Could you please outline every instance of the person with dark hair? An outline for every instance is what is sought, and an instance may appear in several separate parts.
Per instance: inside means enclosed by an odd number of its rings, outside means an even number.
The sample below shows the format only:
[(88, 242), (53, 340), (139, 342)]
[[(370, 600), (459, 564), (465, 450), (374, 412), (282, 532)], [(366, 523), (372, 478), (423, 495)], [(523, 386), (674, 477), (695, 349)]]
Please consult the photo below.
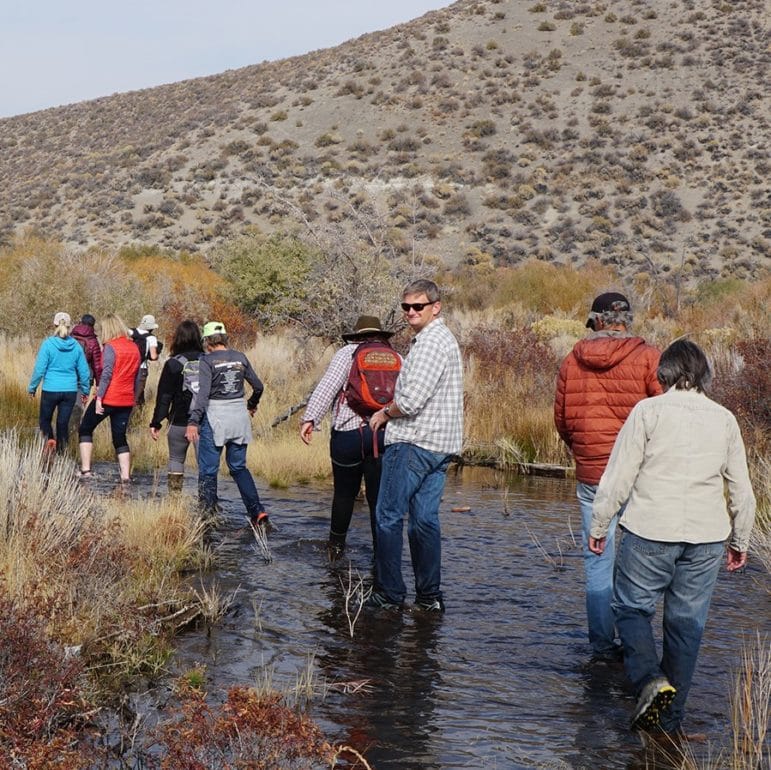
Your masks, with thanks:
[[(199, 390), (192, 404), (185, 435), (188, 441), (197, 445), (199, 473), (198, 480), (198, 497), (204, 512), (210, 515), (217, 511), (217, 481), (222, 451), (224, 447), (227, 466), (238, 488), (252, 527), (269, 527), (269, 520), (246, 462), (247, 446), (252, 438), (250, 418), (255, 412), (263, 392), (263, 385), (244, 353), (228, 348), (228, 338), (224, 324), (213, 320), (205, 324), (203, 330), (203, 341), (206, 353), (199, 359)], [(252, 394), (245, 403), (245, 382), (252, 386)]]
[(95, 331), (96, 320), (92, 314), (84, 314), (81, 318), (80, 322), (72, 328), (71, 334), (79, 343), (83, 349), (87, 363), (91, 372), (91, 381), (98, 386), (103, 366), (102, 361), (102, 349)]
[[(94, 385), (98, 386), (103, 367), (102, 348), (95, 331), (96, 320), (93, 315), (87, 313), (81, 316), (81, 321), (72, 328), (71, 335), (80, 345), (83, 350), (90, 373), (90, 390)], [(71, 426), (76, 432), (83, 416), (87, 401), (76, 400), (70, 419)]]
[(441, 539), (439, 508), (451, 457), (461, 451), (463, 438), (463, 377), (461, 353), (456, 339), (440, 317), (441, 301), (438, 286), (430, 280), (417, 280), (404, 287), (401, 306), (407, 323), (415, 333), (410, 351), (399, 374), (392, 403), (375, 412), (369, 420), (373, 432), (386, 425), (385, 445), (380, 486), (376, 509), (377, 548), (375, 554), (375, 585), (366, 605), (372, 608), (396, 609), (402, 606), (406, 593), (401, 567), (404, 516), (408, 516), (408, 536), (415, 581), (416, 607), (424, 611), (442, 613), (445, 608), (441, 587)]
[(95, 399), (90, 402), (85, 412), (79, 428), (80, 477), (85, 480), (93, 477), (92, 463), (93, 441), (93, 430), (105, 419), (109, 417), (113, 443), (119, 467), (120, 480), (122, 484), (130, 483), (131, 457), (127, 437), (128, 422), (134, 406), (135, 392), (140, 364), (140, 355), (137, 347), (129, 337), (129, 331), (121, 318), (113, 313), (102, 318), (100, 324), (102, 337), (104, 341), (103, 358), (103, 368)]
[(184, 320), (176, 328), (171, 346), (171, 356), (164, 364), (158, 384), (155, 406), (150, 425), (150, 433), (153, 440), (157, 441), (164, 419), (169, 423), (167, 438), (169, 453), (167, 483), (170, 494), (182, 492), (184, 477), (184, 469), (189, 443), (185, 435), (192, 403), (198, 383), (199, 360), (203, 353), (201, 333), (197, 324), (191, 320)]
[[(366, 419), (349, 405), (346, 398), (346, 387), (356, 351), (362, 342), (376, 340), (385, 344), (394, 333), (383, 330), (379, 317), (362, 315), (358, 318), (352, 331), (341, 335), (347, 344), (336, 353), (309, 399), (300, 426), (300, 437), (305, 444), (310, 444), (314, 430), (319, 430), (322, 418), (331, 410), (334, 416), (330, 440), (330, 451), (333, 479), (333, 494), (328, 549), (330, 560), (338, 559), (343, 553), (355, 503), (363, 478), (370, 515), (373, 549), (376, 543), (375, 511), (381, 475), (381, 458), (384, 451), (384, 430), (373, 434)], [(376, 441), (378, 450), (375, 455)]]
[[(704, 395), (712, 376), (705, 354), (693, 341), (677, 340), (662, 353), (657, 375), (666, 393), (640, 402), (634, 407), (618, 435), (595, 496), (589, 543), (591, 551), (600, 556), (607, 547), (608, 526), (622, 503), (627, 502), (619, 523), (622, 533), (618, 553), (612, 606), (623, 649), (625, 670), (638, 695), (631, 727), (676, 738), (682, 735), (681, 724), (715, 581), (727, 548), (727, 569), (733, 572), (745, 566), (755, 507), (743, 441), (734, 414)], [(659, 660), (651, 624), (657, 602), (663, 598), (663, 647)]]
[[(82, 401), (87, 400), (90, 388), (89, 371), (83, 351), (80, 346), (70, 334), (71, 319), (68, 313), (58, 311), (53, 318), (54, 334), (46, 338), (39, 348), (28, 390), (29, 396), (34, 399), (38, 385), (42, 382), (39, 416), (39, 428), (46, 441), (46, 450), (49, 454), (55, 451), (61, 454), (65, 452), (68, 444), (69, 421), (80, 390)], [(56, 425), (55, 438), (52, 424), (56, 412)]]
[(592, 333), (577, 343), (562, 363), (559, 371), (554, 406), (554, 421), (560, 436), (570, 449), (575, 461), (576, 490), (581, 515), (586, 595), (586, 609), (589, 641), (594, 654), (601, 657), (617, 655), (619, 651), (611, 607), (616, 521), (612, 520), (608, 534), (608, 546), (600, 560), (588, 549), (588, 542), (593, 502), (598, 483), (609, 457), (617, 434), (631, 410), (642, 399), (662, 393), (656, 377), (659, 351), (629, 331), (633, 320), (630, 303), (625, 296), (617, 292), (608, 292), (595, 297), (586, 324)]

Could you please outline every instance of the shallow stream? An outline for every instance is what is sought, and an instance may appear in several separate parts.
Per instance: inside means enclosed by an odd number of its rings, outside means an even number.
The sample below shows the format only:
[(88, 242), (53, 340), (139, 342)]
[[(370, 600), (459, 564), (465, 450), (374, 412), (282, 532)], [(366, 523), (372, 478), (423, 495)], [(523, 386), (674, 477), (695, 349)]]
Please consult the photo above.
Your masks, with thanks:
[[(238, 592), (234, 608), (217, 628), (191, 630), (179, 639), (177, 665), (182, 670), (201, 663), (206, 665), (210, 691), (270, 679), (281, 689), (312, 670), (316, 694), (310, 711), (331, 740), (355, 746), (375, 769), (419, 770), (461, 768), (645, 768), (640, 740), (627, 729), (633, 701), (620, 668), (593, 661), (585, 638), (581, 557), (572, 535), (581, 538), (573, 482), (555, 479), (505, 476), (495, 471), (464, 469), (449, 474), (441, 515), (443, 531), (443, 585), (447, 610), (441, 618), (416, 611), (362, 613), (350, 637), (341, 582), (347, 582), (349, 572), (371, 579), (371, 548), (368, 519), (363, 502), (357, 505), (345, 558), (330, 566), (326, 553), (330, 486), (297, 487), (287, 491), (267, 490), (263, 496), (278, 528), (269, 538), (273, 562), (266, 563), (247, 528), (234, 484), (222, 478), (224, 521), (216, 536), (220, 556), (216, 580), (222, 593)], [(688, 705), (688, 730), (706, 733), (716, 747), (726, 743), (730, 728), (728, 694), (732, 689), (743, 642), (771, 632), (771, 608), (766, 575), (756, 563), (740, 575), (721, 572)], [(406, 546), (403, 571), (409, 588), (413, 581)], [(468, 512), (451, 512), (452, 507), (469, 506)]]

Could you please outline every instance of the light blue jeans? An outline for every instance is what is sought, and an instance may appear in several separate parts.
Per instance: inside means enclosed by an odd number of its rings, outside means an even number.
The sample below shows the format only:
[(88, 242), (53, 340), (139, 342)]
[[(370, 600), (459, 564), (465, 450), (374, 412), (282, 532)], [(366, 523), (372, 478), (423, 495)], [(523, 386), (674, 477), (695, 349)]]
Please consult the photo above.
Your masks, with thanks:
[[(676, 689), (676, 696), (668, 708), (661, 714), (661, 728), (671, 733), (679, 728), (692, 679), (713, 590), (725, 551), (723, 542), (699, 544), (647, 540), (625, 530), (622, 535), (617, 560), (613, 604), (618, 631), (623, 644), (625, 669), (638, 695), (647, 682), (654, 678), (664, 676)], [(657, 602), (663, 597), (663, 633), (662, 656), (659, 662), (651, 622)]]
[(615, 537), (618, 515), (614, 517), (608, 530), (606, 544), (603, 554), (598, 556), (589, 550), (588, 545), (592, 515), (592, 507), (598, 486), (578, 482), (576, 491), (582, 518), (582, 537), (586, 590), (586, 609), (589, 640), (594, 654), (603, 655), (615, 650), (615, 625), (611, 604), (613, 592), (613, 577), (615, 554)]
[[(205, 415), (199, 430), (198, 457), (199, 472), (198, 483), (199, 500), (206, 511), (215, 509), (218, 498), (218, 487), (217, 480), (221, 454), (223, 447), (215, 445), (212, 428)], [(231, 475), (237, 486), (249, 517), (254, 517), (264, 510), (253, 478), (246, 465), (247, 445), (229, 441), (224, 445), (226, 462)]]
[(401, 566), (404, 515), (408, 513), (408, 537), (415, 582), (417, 600), (441, 599), (441, 539), (439, 519), (439, 507), (451, 455), (429, 451), (408, 443), (398, 443), (387, 446), (382, 461), (382, 471), (376, 511), (377, 546), (375, 556), (375, 587), (388, 601), (399, 604), (405, 600), (406, 592)]

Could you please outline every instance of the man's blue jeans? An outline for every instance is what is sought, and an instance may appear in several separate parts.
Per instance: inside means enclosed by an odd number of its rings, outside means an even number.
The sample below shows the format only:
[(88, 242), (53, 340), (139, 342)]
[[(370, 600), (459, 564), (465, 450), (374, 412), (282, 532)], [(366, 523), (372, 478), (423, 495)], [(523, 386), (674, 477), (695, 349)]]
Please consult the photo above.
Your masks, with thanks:
[(582, 518), (582, 541), (586, 587), (586, 609), (589, 640), (595, 654), (603, 655), (614, 650), (615, 629), (614, 618), (611, 606), (613, 587), (613, 575), (615, 555), (615, 535), (618, 517), (614, 517), (608, 530), (606, 544), (603, 554), (598, 556), (589, 550), (588, 545), (592, 514), (592, 507), (598, 486), (578, 482), (576, 491)]
[[(647, 540), (624, 530), (617, 558), (613, 605), (618, 631), (623, 644), (625, 669), (638, 695), (646, 683), (656, 677), (664, 676), (677, 690), (674, 701), (661, 715), (661, 727), (669, 732), (679, 729), (696, 662), (711, 597), (725, 550), (724, 542), (696, 544)], [(662, 658), (659, 662), (651, 624), (657, 602), (662, 596), (664, 601)]]
[[(223, 447), (215, 445), (212, 428), (205, 416), (199, 430), (198, 455), (199, 477), (198, 483), (199, 499), (205, 510), (214, 510), (217, 502), (217, 479), (221, 454)], [(247, 445), (226, 441), (225, 448), (226, 462), (231, 475), (237, 485), (249, 518), (264, 511), (254, 480), (246, 465)]]
[(403, 602), (406, 595), (406, 587), (402, 577), (401, 564), (404, 514), (408, 513), (408, 536), (415, 581), (417, 600), (441, 599), (441, 537), (438, 511), (451, 455), (426, 450), (409, 443), (397, 443), (388, 446), (383, 457), (381, 479), (376, 511), (377, 546), (375, 557), (375, 576), (376, 588), (388, 601), (399, 604)]

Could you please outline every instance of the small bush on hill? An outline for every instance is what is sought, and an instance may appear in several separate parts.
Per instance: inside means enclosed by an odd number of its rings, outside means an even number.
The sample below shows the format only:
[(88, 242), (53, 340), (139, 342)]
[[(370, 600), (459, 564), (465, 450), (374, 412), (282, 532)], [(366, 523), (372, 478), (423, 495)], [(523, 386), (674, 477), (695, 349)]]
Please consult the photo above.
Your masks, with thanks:
[(258, 231), (249, 231), (218, 248), (213, 255), (213, 260), (221, 275), (226, 276), (230, 282), (232, 299), (243, 310), (270, 324), (286, 323), (300, 314), (308, 298), (306, 281), (315, 258), (311, 250), (296, 237), (288, 234), (275, 234), (267, 237)]

